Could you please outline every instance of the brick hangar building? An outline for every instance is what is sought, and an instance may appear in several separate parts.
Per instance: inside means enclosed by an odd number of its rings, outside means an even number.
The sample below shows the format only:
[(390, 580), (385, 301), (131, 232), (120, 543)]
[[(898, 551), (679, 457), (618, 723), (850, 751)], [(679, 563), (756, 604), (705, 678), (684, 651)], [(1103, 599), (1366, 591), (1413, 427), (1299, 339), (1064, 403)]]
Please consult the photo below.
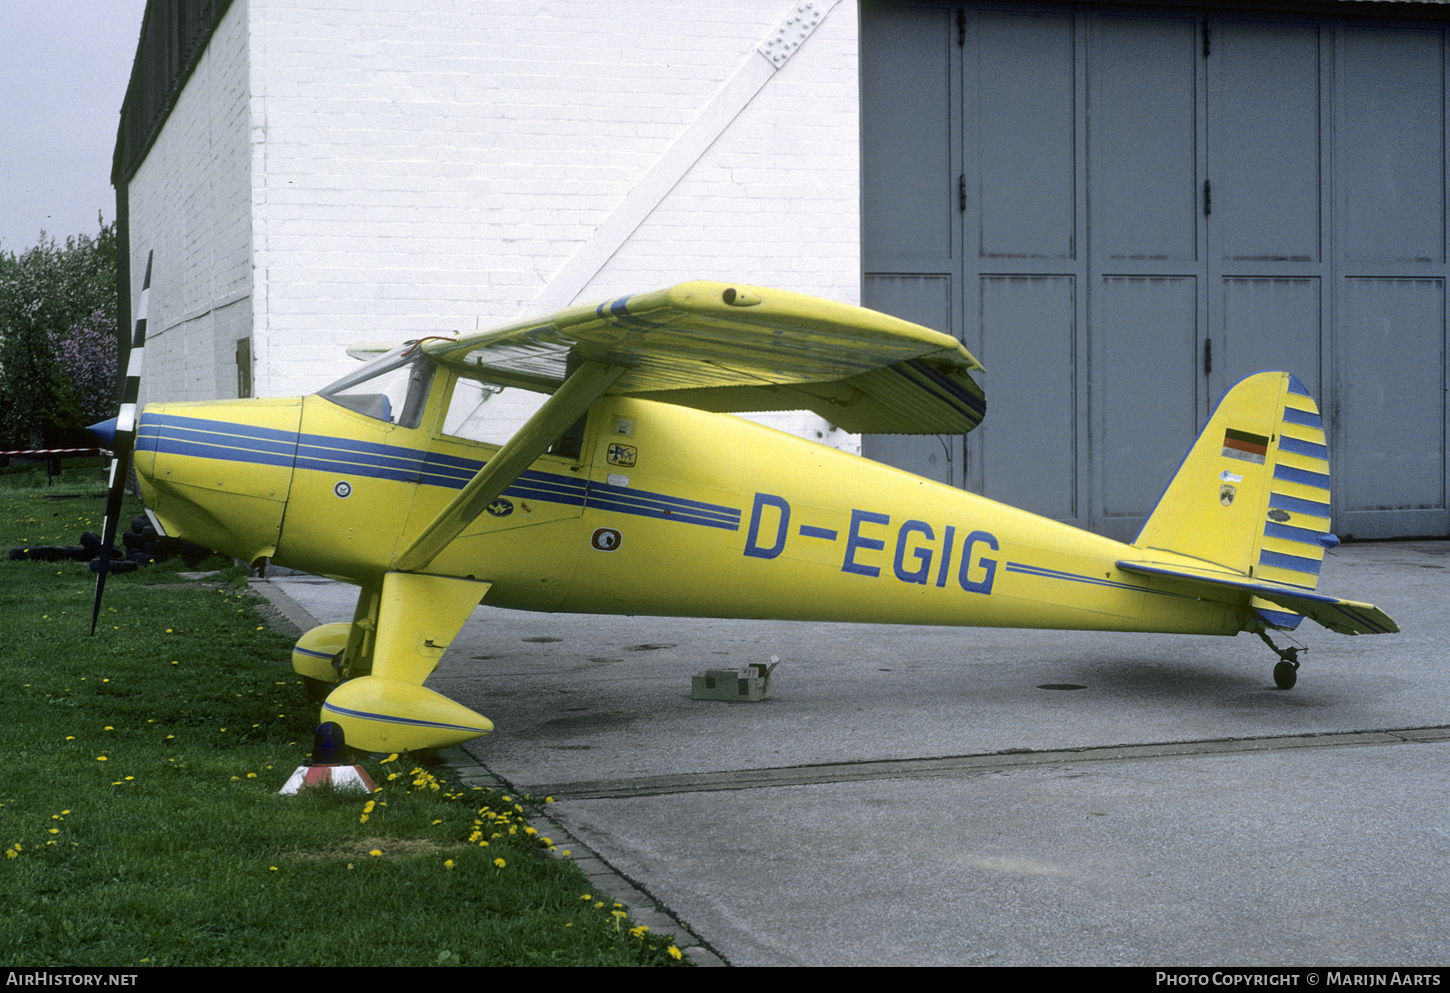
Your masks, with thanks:
[(1237, 378), (1266, 367), (1294, 371), (1318, 398), (1330, 435), (1336, 531), (1349, 537), (1450, 536), (1446, 286), (1450, 271), (1450, 9), (1437, 3), (982, 3), (959, 0), (542, 0), (150, 0), (122, 116), (114, 163), (126, 293), (138, 293), (148, 251), (156, 253), (143, 401), (309, 393), (354, 367), (347, 345), (463, 330), (700, 277), (772, 285), (873, 307), (955, 334), (987, 366), (988, 420), (968, 437), (846, 436), (809, 414), (761, 416), (766, 422), (1121, 539), (1131, 539), (1219, 398)]

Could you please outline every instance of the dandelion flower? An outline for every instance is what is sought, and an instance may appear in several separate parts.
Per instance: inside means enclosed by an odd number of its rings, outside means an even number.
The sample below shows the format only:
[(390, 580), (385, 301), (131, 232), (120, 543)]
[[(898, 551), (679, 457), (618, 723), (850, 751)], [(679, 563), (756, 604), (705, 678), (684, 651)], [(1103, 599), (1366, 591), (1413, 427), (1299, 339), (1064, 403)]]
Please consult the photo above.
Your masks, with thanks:
[(674, 959), (679, 960), (682, 958), (682, 954), (676, 946), (672, 945), (667, 950), (668, 954)]
[(380, 857), (383, 853), (378, 849), (374, 849), (369, 852), (370, 856), (376, 857)]
[(494, 863), (497, 867), (501, 869), (505, 867), (507, 862), (502, 858), (495, 858)]
[(454, 865), (454, 861), (450, 859), (444, 861), (444, 867), (449, 870), (453, 869)]

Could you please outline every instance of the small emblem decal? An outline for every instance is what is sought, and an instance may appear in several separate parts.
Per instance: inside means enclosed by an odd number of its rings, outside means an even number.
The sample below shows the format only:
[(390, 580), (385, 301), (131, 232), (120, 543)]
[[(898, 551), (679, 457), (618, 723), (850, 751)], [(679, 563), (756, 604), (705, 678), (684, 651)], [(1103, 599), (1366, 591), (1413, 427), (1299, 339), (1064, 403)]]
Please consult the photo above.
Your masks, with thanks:
[(607, 552), (617, 550), (622, 542), (622, 535), (618, 530), (607, 528), (601, 528), (594, 531), (591, 540), (591, 545), (594, 549)]
[(1291, 519), (1291, 515), (1282, 509), (1274, 508), (1269, 511), (1267, 515), (1269, 519), (1279, 523), (1287, 522)]
[(1220, 487), (1220, 500), (1221, 504), (1228, 508), (1233, 503), (1236, 492), (1236, 486), (1225, 484)]
[(352, 487), (350, 483), (346, 481), (340, 481), (335, 484), (334, 492), (337, 497), (344, 499), (350, 496), (352, 491)]
[(486, 509), (492, 515), (496, 517), (504, 517), (508, 516), (512, 513), (514, 508), (512, 502), (500, 496), (492, 502)]
[(632, 467), (636, 464), (637, 452), (636, 447), (611, 442), (607, 450), (607, 460), (609, 464), (624, 467)]

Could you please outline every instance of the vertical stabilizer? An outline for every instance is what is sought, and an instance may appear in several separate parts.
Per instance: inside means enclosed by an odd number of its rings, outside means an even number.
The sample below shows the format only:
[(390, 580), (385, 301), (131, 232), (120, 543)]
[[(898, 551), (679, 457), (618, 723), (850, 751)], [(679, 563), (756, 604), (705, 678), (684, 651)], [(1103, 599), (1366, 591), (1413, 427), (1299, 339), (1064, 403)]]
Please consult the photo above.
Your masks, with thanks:
[[(1224, 397), (1134, 542), (1135, 547), (1169, 551), (1256, 580), (1313, 590), (1317, 585), (1324, 552), (1338, 543), (1329, 530), (1329, 469), (1325, 433), (1317, 407), (1300, 380), (1286, 372), (1261, 372), (1238, 382)], [(1286, 628), (1297, 626), (1299, 616), (1257, 599), (1252, 603), (1265, 623)]]

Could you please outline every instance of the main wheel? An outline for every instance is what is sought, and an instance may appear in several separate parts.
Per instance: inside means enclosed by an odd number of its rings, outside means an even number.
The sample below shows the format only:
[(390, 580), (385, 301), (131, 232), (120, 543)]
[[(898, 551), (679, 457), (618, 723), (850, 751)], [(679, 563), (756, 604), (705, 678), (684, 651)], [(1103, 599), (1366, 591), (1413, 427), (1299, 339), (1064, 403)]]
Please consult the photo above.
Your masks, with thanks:
[(1297, 666), (1287, 661), (1279, 661), (1273, 669), (1273, 676), (1276, 686), (1281, 689), (1288, 689), (1293, 687), (1297, 680)]

